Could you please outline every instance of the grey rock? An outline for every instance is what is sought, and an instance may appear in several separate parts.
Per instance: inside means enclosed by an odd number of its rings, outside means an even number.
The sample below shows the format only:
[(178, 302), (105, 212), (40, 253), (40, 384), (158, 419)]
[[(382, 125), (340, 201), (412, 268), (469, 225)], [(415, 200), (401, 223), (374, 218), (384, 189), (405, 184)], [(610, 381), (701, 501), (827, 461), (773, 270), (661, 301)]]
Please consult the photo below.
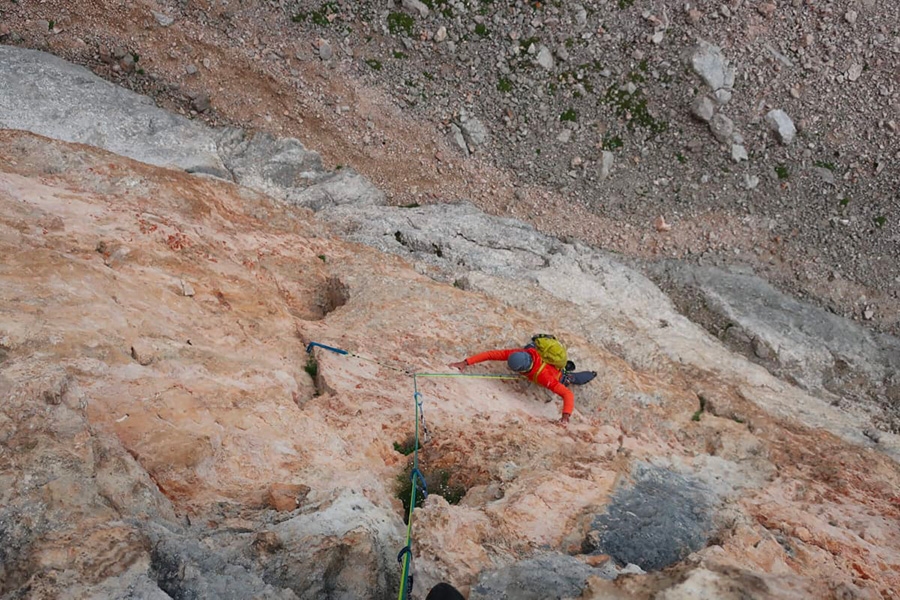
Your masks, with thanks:
[(439, 27), (434, 36), (434, 41), (438, 43), (445, 41), (447, 38), (447, 28), (443, 25)]
[(543, 554), (497, 570), (483, 572), (471, 589), (469, 600), (545, 600), (580, 597), (588, 578), (601, 572), (570, 556), (559, 554)]
[(749, 156), (744, 146), (739, 144), (732, 144), (731, 149), (731, 157), (734, 162), (739, 162), (748, 160)]
[(704, 94), (695, 98), (692, 105), (692, 114), (701, 121), (709, 123), (715, 113), (716, 106), (712, 99), (708, 95)]
[(834, 173), (830, 170), (826, 168), (820, 167), (813, 167), (812, 172), (816, 174), (821, 180), (830, 185), (835, 185), (835, 178)]
[(557, 135), (557, 141), (564, 143), (568, 143), (571, 139), (572, 135), (572, 131), (569, 129), (564, 129)]
[(615, 161), (615, 157), (613, 152), (609, 151), (602, 151), (601, 166), (599, 177), (600, 181), (607, 179), (610, 173)]
[(536, 62), (543, 68), (547, 70), (553, 70), (555, 63), (552, 52), (545, 46), (541, 45), (537, 53)]
[(863, 71), (863, 65), (859, 63), (855, 63), (850, 66), (847, 72), (847, 77), (849, 81), (854, 82), (858, 80), (861, 75)]
[(477, 147), (486, 143), (488, 134), (487, 129), (483, 123), (477, 118), (469, 113), (466, 109), (461, 109), (458, 125), (467, 146), (469, 152), (474, 152)]
[(590, 528), (599, 534), (587, 536), (582, 551), (608, 554), (620, 563), (632, 563), (647, 571), (662, 569), (684, 559), (687, 555), (704, 547), (713, 530), (713, 517), (715, 494), (702, 482), (664, 468), (640, 462), (632, 470), (632, 483), (621, 487), (615, 491), (604, 513), (596, 516)]
[(759, 177), (754, 175), (746, 174), (744, 177), (744, 182), (746, 189), (751, 190), (755, 189), (758, 185), (759, 181)]
[(180, 284), (181, 292), (184, 297), (192, 297), (195, 295), (195, 291), (191, 284), (184, 280), (180, 280)]
[(732, 93), (729, 89), (721, 88), (723, 89), (716, 90), (713, 95), (717, 104), (720, 106), (727, 104), (732, 98)]
[(227, 179), (232, 179), (217, 152), (215, 134), (203, 125), (157, 108), (152, 100), (101, 79), (86, 69), (66, 62), (50, 54), (11, 46), (0, 46), (0, 127), (24, 130), (64, 141), (88, 144), (153, 165), (179, 168), (191, 172), (201, 172)]
[(220, 133), (218, 143), (219, 150), (237, 182), (293, 204), (318, 210), (326, 206), (343, 203), (366, 205), (383, 202), (383, 194), (363, 177), (351, 169), (344, 169), (334, 172), (324, 170), (320, 154), (306, 149), (301, 142), (292, 138), (277, 138), (262, 132), (251, 134), (239, 129), (226, 129)]
[(793, 67), (793, 62), (786, 56), (780, 52), (774, 47), (770, 44), (766, 43), (764, 46), (769, 53), (784, 67)]
[(402, 0), (402, 7), (408, 10), (417, 12), (421, 17), (427, 17), (430, 11), (427, 5), (418, 0)]
[(576, 24), (581, 25), (585, 25), (587, 21), (587, 12), (584, 6), (580, 5), (575, 5), (573, 8), (575, 14), (575, 18)]
[(787, 114), (782, 109), (774, 109), (767, 113), (765, 120), (770, 129), (776, 136), (780, 143), (787, 145), (791, 143), (795, 137), (796, 129), (793, 122)]
[(329, 42), (323, 40), (318, 49), (318, 53), (321, 60), (326, 61), (330, 60), (333, 56), (333, 50)]
[(156, 11), (151, 11), (152, 15), (160, 26), (164, 27), (168, 27), (174, 23), (174, 18), (167, 15)]
[(191, 63), (186, 66), (185, 71), (188, 75), (193, 75), (198, 74), (199, 70), (197, 66)]
[(207, 112), (211, 107), (211, 100), (209, 96), (206, 92), (202, 92), (195, 94), (192, 98), (192, 108), (198, 112), (203, 113)]
[[(831, 391), (835, 393), (869, 393), (866, 382), (879, 382), (900, 376), (900, 339), (872, 332), (849, 320), (791, 298), (753, 274), (725, 271), (711, 267), (690, 267), (680, 263), (668, 262), (654, 266), (655, 279), (676, 294), (680, 290), (703, 298), (704, 305), (717, 323), (729, 323), (740, 327), (748, 337), (777, 350), (774, 364), (766, 366), (776, 375), (789, 378), (800, 386), (812, 392)], [(757, 352), (752, 348), (734, 348), (748, 355)]]
[(464, 136), (460, 127), (455, 124), (450, 124), (450, 137), (452, 142), (463, 151), (465, 156), (469, 156), (470, 153)]
[(691, 55), (690, 63), (695, 73), (701, 77), (706, 84), (713, 92), (723, 88), (729, 88), (733, 87), (735, 72), (734, 68), (729, 65), (720, 48), (702, 40)]
[(716, 139), (722, 143), (731, 143), (734, 130), (734, 125), (731, 119), (721, 113), (716, 113), (710, 121), (709, 124), (710, 129)]

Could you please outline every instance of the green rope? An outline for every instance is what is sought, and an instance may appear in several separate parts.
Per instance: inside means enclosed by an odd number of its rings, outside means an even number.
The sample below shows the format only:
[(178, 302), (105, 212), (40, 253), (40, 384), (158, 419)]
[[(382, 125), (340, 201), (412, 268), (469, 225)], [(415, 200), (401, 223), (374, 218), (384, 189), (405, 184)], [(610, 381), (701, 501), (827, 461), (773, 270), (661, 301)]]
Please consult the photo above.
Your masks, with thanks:
[(415, 507), (417, 486), (417, 478), (421, 477), (423, 486), (426, 490), (424, 479), (418, 468), (419, 464), (418, 454), (419, 444), (419, 425), (421, 401), (421, 395), (418, 391), (417, 384), (417, 376), (413, 373), (414, 389), (414, 398), (416, 418), (415, 435), (415, 442), (413, 456), (413, 468), (411, 472), (412, 483), (407, 521), (407, 529), (406, 544), (397, 559), (403, 562), (398, 600), (407, 600), (412, 586), (412, 575), (410, 568), (412, 557), (412, 532), (413, 514)]
[(424, 477), (419, 469), (419, 462), (418, 451), (420, 444), (420, 429), (419, 424), (421, 420), (422, 431), (427, 442), (428, 433), (422, 402), (422, 396), (418, 389), (418, 378), (467, 378), (512, 380), (521, 379), (520, 375), (490, 374), (441, 373), (417, 373), (380, 362), (371, 358), (363, 357), (345, 350), (311, 341), (306, 350), (309, 354), (315, 346), (338, 354), (347, 355), (391, 369), (402, 372), (412, 377), (414, 383), (415, 425), (415, 442), (413, 456), (413, 466), (410, 477), (412, 481), (407, 521), (406, 544), (398, 555), (398, 562), (402, 564), (401, 580), (398, 600), (408, 600), (411, 592), (413, 582), (412, 563), (413, 558), (412, 547), (412, 533), (413, 513), (415, 508), (418, 485), (422, 484), (423, 496), (427, 498), (427, 487)]

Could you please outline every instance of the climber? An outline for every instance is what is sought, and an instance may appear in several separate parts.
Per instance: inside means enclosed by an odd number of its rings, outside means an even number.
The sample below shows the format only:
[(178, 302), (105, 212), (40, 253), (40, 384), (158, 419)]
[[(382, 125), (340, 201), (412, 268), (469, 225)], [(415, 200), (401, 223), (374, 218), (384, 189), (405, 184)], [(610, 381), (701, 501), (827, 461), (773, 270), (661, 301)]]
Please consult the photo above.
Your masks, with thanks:
[[(462, 371), (468, 366), (488, 360), (499, 361), (505, 360), (510, 369), (557, 394), (563, 399), (562, 415), (559, 424), (563, 426), (567, 426), (571, 414), (574, 408), (574, 395), (567, 385), (583, 385), (595, 378), (597, 374), (595, 371), (571, 372), (559, 369), (545, 360), (532, 342), (524, 348), (519, 348), (487, 351), (471, 356), (460, 362), (450, 363), (450, 367)], [(575, 367), (570, 361), (567, 366)]]

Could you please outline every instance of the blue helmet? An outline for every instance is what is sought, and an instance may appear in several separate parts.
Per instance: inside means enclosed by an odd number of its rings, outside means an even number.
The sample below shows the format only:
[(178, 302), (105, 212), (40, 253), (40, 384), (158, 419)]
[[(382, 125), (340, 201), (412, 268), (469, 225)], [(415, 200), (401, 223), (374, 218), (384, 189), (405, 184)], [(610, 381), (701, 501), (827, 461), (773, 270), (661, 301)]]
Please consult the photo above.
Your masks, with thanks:
[(521, 373), (527, 373), (532, 367), (532, 356), (527, 352), (515, 352), (508, 357), (507, 362), (508, 365), (511, 370)]

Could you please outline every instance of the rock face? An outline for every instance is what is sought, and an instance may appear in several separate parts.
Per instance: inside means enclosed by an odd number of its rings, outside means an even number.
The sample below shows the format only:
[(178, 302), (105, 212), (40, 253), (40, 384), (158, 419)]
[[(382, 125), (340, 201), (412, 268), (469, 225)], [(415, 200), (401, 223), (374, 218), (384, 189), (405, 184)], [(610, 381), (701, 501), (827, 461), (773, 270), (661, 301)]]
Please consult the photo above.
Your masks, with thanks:
[[(402, 501), (409, 457), (400, 452), (414, 430), (416, 399), (426, 412), (430, 436), (418, 453), (425, 475), (439, 482), (412, 520), (417, 598), (438, 581), (449, 581), (473, 597), (714, 598), (751, 594), (772, 598), (887, 597), (900, 586), (898, 437), (888, 431), (868, 432), (870, 416), (832, 406), (832, 396), (780, 380), (683, 316), (653, 282), (608, 254), (541, 234), (518, 221), (485, 215), (467, 203), (411, 208), (384, 206), (381, 194), (354, 172), (330, 173), (298, 142), (225, 130), (196, 133), (215, 140), (223, 167), (260, 191), (25, 133), (1, 130), (0, 146), (0, 430), (0, 597), (394, 598), (400, 581), (395, 557), (405, 542)], [(450, 377), (446, 365), (482, 349), (522, 345), (532, 333), (549, 330), (562, 337), (579, 367), (599, 371), (595, 381), (576, 389), (576, 411), (567, 430), (557, 427), (559, 404), (547, 391), (521, 381)], [(710, 273), (710, 290), (723, 285), (721, 310), (760, 332), (753, 355), (770, 360), (795, 336), (775, 337), (793, 307), (765, 288), (750, 296), (724, 274)], [(850, 338), (848, 351), (836, 341), (834, 351), (867, 359), (865, 377), (891, 378), (893, 341)], [(310, 340), (353, 352), (303, 351)], [(492, 374), (501, 364), (467, 368), (466, 374)], [(47, 95), (42, 114), (53, 114), (56, 96)]]
[(714, 268), (693, 268), (671, 261), (650, 267), (656, 281), (668, 290), (685, 311), (689, 311), (713, 333), (721, 337), (733, 348), (766, 367), (775, 374), (817, 394), (834, 394), (834, 399), (854, 397), (856, 408), (869, 411), (875, 422), (892, 431), (900, 431), (900, 389), (896, 386), (900, 375), (900, 341), (892, 337), (873, 333), (848, 320), (788, 297), (752, 274), (724, 271)]
[(154, 165), (178, 167), (190, 172), (208, 173), (223, 178), (231, 178), (217, 153), (215, 135), (203, 126), (187, 119), (158, 109), (151, 100), (103, 80), (87, 70), (45, 53), (0, 45), (0, 127), (21, 129), (62, 140), (89, 144)]

